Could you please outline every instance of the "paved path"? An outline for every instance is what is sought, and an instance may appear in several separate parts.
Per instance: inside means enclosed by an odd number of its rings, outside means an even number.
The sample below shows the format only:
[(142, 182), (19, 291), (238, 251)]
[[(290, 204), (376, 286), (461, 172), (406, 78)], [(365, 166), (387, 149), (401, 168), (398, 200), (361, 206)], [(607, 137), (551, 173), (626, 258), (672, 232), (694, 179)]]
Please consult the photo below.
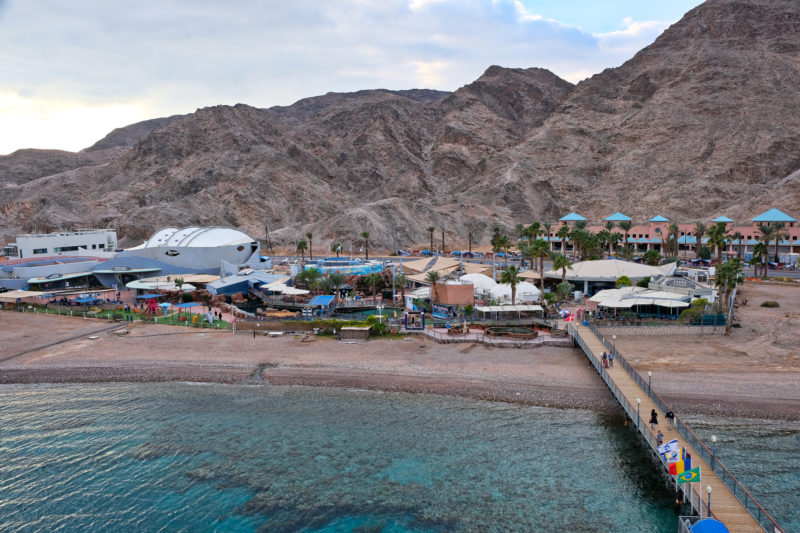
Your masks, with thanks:
[[(764, 532), (762, 528), (705, 461), (701, 460), (701, 454), (693, 448), (683, 439), (675, 428), (669, 428), (663, 412), (660, 412), (644, 390), (636, 383), (620, 365), (615, 365), (614, 368), (603, 369), (618, 390), (618, 401), (620, 395), (636, 410), (637, 399), (641, 400), (640, 408), (640, 427), (649, 442), (654, 444), (656, 432), (661, 429), (664, 435), (664, 443), (674, 439), (692, 455), (692, 467), (700, 466), (702, 479), (700, 486), (693, 489), (693, 502), (702, 497), (702, 510), (705, 517), (707, 492), (705, 487), (712, 486), (711, 500), (711, 512), (714, 517), (724, 523), (731, 533), (746, 532)], [(587, 353), (587, 356), (599, 362), (605, 349), (601, 340), (587, 327), (576, 325), (577, 332), (591, 354)], [(653, 431), (647, 422), (653, 409), (657, 411), (660, 425)]]

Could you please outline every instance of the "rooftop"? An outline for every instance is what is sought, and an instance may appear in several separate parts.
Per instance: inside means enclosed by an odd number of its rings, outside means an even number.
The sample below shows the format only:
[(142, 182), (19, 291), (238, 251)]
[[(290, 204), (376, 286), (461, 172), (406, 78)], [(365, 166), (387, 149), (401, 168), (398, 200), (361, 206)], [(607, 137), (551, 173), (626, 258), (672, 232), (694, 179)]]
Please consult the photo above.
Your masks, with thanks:
[(776, 208), (773, 208), (752, 219), (755, 222), (795, 222), (797, 220), (784, 213)]

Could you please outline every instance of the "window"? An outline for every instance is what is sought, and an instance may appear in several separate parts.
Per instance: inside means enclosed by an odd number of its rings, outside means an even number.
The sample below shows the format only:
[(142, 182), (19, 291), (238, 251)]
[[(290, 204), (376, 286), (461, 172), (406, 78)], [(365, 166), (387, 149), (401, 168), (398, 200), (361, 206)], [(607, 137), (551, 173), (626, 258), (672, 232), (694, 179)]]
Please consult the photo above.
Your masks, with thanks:
[(56, 252), (76, 251), (80, 248), (77, 246), (67, 246), (65, 247), (57, 247), (53, 250)]
[(38, 249), (33, 249), (33, 254), (44, 254), (48, 253), (48, 252), (47, 248), (40, 248)]
[(98, 246), (100, 249), (104, 249), (105, 248), (105, 244), (100, 244)]
[(92, 245), (92, 249), (96, 249), (97, 245), (93, 244)]

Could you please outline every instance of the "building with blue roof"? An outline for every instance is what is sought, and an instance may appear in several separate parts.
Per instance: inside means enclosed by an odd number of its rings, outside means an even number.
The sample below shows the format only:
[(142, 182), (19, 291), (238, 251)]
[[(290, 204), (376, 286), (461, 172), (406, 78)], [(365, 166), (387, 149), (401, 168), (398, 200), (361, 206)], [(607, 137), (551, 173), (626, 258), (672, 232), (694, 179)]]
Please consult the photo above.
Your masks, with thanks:
[(620, 212), (617, 212), (609, 216), (604, 219), (606, 221), (618, 222), (623, 221), (631, 221), (633, 220), (629, 217), (625, 215)]
[(775, 208), (773, 208), (753, 218), (752, 221), (756, 223), (785, 222), (789, 227), (793, 227), (796, 220), (790, 216)]
[(563, 216), (558, 220), (565, 224), (569, 222), (586, 221), (587, 219), (580, 215), (575, 212), (572, 212), (567, 215)]
[(663, 223), (664, 222), (670, 222), (670, 220), (660, 215), (657, 215), (649, 220), (649, 222)]

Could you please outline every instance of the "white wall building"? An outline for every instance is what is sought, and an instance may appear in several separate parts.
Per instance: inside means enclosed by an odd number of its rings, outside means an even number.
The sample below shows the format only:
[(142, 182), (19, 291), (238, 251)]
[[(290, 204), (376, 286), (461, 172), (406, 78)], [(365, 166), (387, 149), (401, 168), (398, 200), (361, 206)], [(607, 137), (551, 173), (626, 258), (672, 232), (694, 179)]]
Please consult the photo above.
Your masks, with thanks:
[(115, 230), (107, 229), (88, 229), (71, 232), (63, 232), (44, 234), (26, 234), (16, 236), (16, 242), (7, 244), (3, 249), (9, 258), (17, 258), (28, 259), (40, 257), (67, 256), (111, 257), (117, 248), (117, 235)]

